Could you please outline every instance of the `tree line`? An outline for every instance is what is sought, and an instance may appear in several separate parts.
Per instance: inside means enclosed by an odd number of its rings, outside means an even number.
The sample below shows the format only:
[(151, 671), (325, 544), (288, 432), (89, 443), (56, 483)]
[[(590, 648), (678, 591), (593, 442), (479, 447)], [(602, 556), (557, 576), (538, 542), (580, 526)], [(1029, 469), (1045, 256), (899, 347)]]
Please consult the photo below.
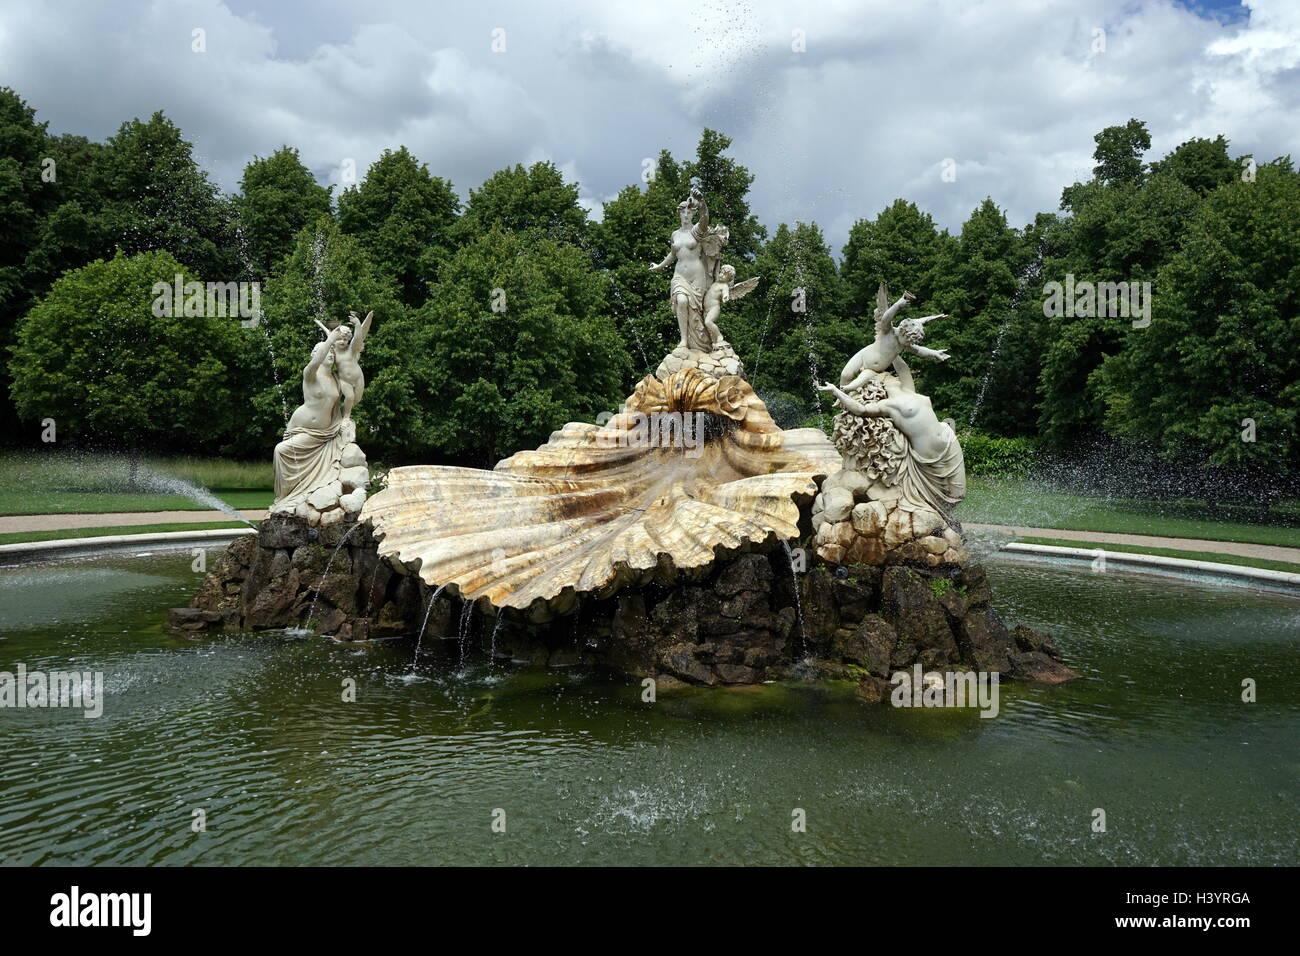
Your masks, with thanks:
[[(742, 279), (761, 275), (760, 289), (723, 312), (723, 331), (782, 425), (828, 424), (832, 405), (814, 389), (870, 338), (877, 285), (918, 295), (918, 309), (952, 316), (927, 326), (927, 344), (951, 350), (951, 362), (913, 362), (919, 386), (962, 431), (1065, 449), (1101, 439), (1129, 443), (1171, 458), (1259, 475), (1292, 476), (1300, 463), (1300, 176), (1288, 155), (1263, 164), (1231, 153), (1226, 138), (1193, 139), (1152, 161), (1147, 126), (1136, 119), (1098, 132), (1091, 179), (1064, 187), (1059, 208), (1016, 228), (990, 197), (953, 234), (905, 198), (854, 224), (837, 259), (816, 222), (781, 223), (770, 233), (748, 206), (754, 176), (731, 154), (727, 136), (706, 128), (690, 158), (661, 151), (647, 181), (628, 184), (594, 220), (579, 202), (579, 190), (550, 162), (504, 167), (461, 200), (454, 187), (403, 147), (383, 152), (358, 183), (337, 193), (319, 185), (291, 145), (248, 162), (236, 193), (227, 196), (209, 179), (179, 128), (161, 113), (127, 122), (103, 143), (51, 133), (17, 93), (0, 88), (0, 196), (8, 227), (0, 236), (0, 333), (9, 346), (0, 367), (0, 414), (7, 444), (39, 444), (43, 422), (53, 419), (61, 443), (259, 456), (268, 453), (300, 398), (300, 373), (321, 322), (344, 319), (349, 310), (377, 313), (366, 351), (367, 393), (356, 414), (361, 441), (382, 461), (487, 463), (540, 442), (560, 424), (612, 410), (677, 342), (664, 275), (647, 271), (666, 251), (678, 203), (696, 183), (708, 198), (713, 221), (731, 229), (725, 256)], [(153, 287), (180, 274), (187, 281), (261, 283), (261, 315), (255, 324), (220, 315), (156, 315)], [(1150, 284), (1148, 322), (1099, 310), (1097, 299), (1046, 315), (1044, 284), (1068, 280), (1070, 290), (1105, 283)]]

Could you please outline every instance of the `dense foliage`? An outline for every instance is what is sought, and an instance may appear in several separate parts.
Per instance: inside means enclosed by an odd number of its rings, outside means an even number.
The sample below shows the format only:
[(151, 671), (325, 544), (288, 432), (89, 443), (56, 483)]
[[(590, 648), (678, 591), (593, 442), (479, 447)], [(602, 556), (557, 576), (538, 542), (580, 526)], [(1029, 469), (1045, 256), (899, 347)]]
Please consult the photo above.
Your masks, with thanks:
[[(357, 413), (364, 440), (388, 461), (447, 460), (480, 464), (540, 441), (562, 423), (612, 409), (677, 341), (663, 274), (647, 270), (665, 255), (680, 201), (695, 183), (731, 236), (725, 256), (741, 278), (760, 276), (759, 289), (724, 312), (722, 326), (779, 422), (825, 424), (830, 405), (813, 388), (870, 339), (877, 285), (919, 296), (914, 314), (949, 313), (927, 328), (926, 345), (951, 351), (952, 361), (913, 360), (918, 383), (967, 437), (973, 466), (1015, 473), (1042, 451), (1124, 439), (1179, 460), (1279, 477), (1300, 471), (1300, 176), (1288, 156), (1257, 166), (1220, 136), (1189, 140), (1162, 158), (1149, 157), (1151, 134), (1138, 119), (1097, 132), (1091, 179), (1064, 187), (1059, 208), (1017, 228), (990, 197), (952, 234), (904, 198), (854, 223), (839, 259), (815, 221), (763, 227), (748, 205), (753, 176), (734, 156), (727, 136), (705, 129), (693, 157), (666, 152), (592, 218), (559, 168), (548, 162), (508, 165), (459, 198), (456, 189), (403, 147), (385, 152), (357, 183), (333, 198), (289, 145), (247, 164), (237, 195), (224, 196), (195, 160), (192, 146), (163, 114), (127, 122), (103, 143), (49, 132), (18, 94), (0, 88), (0, 334), (13, 344), (0, 368), (1, 414), (10, 444), (37, 442), (42, 418), (58, 418), (61, 440), (143, 447), (164, 441), (263, 455), (298, 401), (300, 369), (322, 321), (343, 320), (349, 310), (377, 312), (364, 360), (369, 390)], [(263, 281), (261, 325), (241, 328), (233, 318), (153, 318), (148, 287), (169, 269), (202, 281)], [(1150, 284), (1149, 325), (1129, 315), (1046, 308), (1049, 282)]]

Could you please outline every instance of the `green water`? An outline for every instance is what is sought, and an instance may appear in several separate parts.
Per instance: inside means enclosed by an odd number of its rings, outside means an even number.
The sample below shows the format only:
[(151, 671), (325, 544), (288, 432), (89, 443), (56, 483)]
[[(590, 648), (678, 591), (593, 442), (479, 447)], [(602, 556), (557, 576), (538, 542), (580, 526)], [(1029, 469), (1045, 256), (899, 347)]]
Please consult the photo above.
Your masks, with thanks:
[[(993, 560), (989, 572), (1005, 616), (1052, 631), (1081, 680), (1056, 688), (1004, 685), (999, 716), (866, 705), (833, 690), (786, 686), (662, 694), (656, 704), (642, 703), (640, 684), (571, 671), (489, 668), (471, 655), (461, 673), (456, 642), (440, 642), (413, 673), (411, 643), (383, 642), (362, 649), (275, 633), (185, 640), (161, 628), (162, 609), (185, 602), (197, 582), (187, 551), (0, 570), (0, 668), (103, 670), (107, 687), (105, 713), (97, 720), (66, 709), (0, 710), (0, 862), (7, 864), (1295, 864), (1299, 862), (1300, 690), (1296, 686), (1300, 596)], [(1259, 703), (1241, 703), (1241, 680), (1258, 684)], [(1094, 808), (1106, 811), (1106, 833), (1092, 832)], [(806, 812), (807, 832), (791, 832), (795, 809)], [(346, 678), (356, 681), (356, 703), (341, 700)], [(192, 832), (193, 810), (206, 813), (206, 832)], [(496, 809), (504, 810), (506, 833), (491, 830)]]

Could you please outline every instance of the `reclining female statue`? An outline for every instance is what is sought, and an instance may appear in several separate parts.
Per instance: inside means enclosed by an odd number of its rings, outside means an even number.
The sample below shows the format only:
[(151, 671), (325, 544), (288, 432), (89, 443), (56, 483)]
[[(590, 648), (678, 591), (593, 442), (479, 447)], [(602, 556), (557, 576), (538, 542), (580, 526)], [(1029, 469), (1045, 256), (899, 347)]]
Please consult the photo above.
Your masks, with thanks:
[(899, 487), (902, 504), (924, 505), (944, 516), (950, 515), (954, 506), (964, 498), (966, 481), (963, 454), (955, 432), (947, 423), (940, 421), (934, 411), (929, 397), (916, 392), (911, 371), (900, 356), (892, 362), (897, 376), (886, 374), (876, 376), (888, 396), (880, 401), (864, 403), (855, 399), (833, 384), (821, 383), (817, 388), (835, 395), (843, 408), (851, 414), (863, 417), (887, 417), (906, 439), (907, 449), (890, 484)]

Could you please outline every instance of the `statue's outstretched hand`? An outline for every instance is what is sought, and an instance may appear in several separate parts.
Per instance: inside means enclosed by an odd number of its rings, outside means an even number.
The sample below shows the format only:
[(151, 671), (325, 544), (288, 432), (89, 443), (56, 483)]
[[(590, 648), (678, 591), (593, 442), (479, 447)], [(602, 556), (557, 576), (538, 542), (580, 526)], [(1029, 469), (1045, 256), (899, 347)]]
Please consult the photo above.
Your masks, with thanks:
[(946, 361), (951, 357), (946, 349), (934, 350), (934, 355), (933, 357), (941, 361)]
[(836, 387), (829, 383), (823, 382), (816, 385), (817, 390), (824, 392), (832, 392), (836, 391)]

